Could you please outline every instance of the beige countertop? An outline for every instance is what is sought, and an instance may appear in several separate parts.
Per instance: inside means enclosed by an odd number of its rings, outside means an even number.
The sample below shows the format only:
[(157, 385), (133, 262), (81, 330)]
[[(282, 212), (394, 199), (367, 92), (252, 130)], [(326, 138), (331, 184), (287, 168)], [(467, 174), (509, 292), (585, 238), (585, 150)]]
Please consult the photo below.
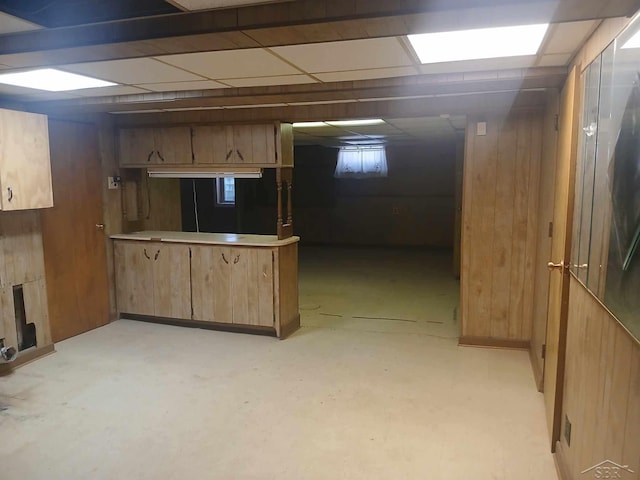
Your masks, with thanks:
[(227, 233), (204, 233), (188, 232), (166, 231), (142, 231), (125, 234), (119, 234), (111, 235), (110, 238), (124, 240), (153, 241), (172, 243), (208, 244), (215, 245), (245, 246), (258, 247), (276, 247), (288, 245), (299, 241), (299, 237), (295, 236), (279, 241), (276, 235), (239, 234)]

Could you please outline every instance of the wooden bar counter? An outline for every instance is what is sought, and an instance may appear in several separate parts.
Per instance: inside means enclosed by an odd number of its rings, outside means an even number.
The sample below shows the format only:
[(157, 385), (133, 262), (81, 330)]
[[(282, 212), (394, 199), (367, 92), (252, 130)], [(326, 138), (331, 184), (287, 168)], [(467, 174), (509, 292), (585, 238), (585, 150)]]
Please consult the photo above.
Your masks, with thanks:
[(134, 318), (229, 330), (271, 334), (283, 339), (299, 327), (297, 247), (299, 236), (280, 240), (274, 235), (257, 235), (151, 231), (113, 235), (117, 307), (120, 317)]

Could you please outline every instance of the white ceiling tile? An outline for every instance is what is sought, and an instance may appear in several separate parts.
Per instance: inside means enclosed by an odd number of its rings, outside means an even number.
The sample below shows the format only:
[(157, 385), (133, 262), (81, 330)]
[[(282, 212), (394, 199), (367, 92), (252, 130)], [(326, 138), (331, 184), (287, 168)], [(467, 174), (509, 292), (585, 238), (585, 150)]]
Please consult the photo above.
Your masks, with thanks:
[(533, 66), (536, 60), (536, 56), (530, 56), (508, 57), (502, 58), (488, 59), (450, 62), (427, 64), (421, 66), (421, 71), (425, 74), (437, 74), (461, 72), (474, 72), (506, 69), (525, 68)]
[(0, 11), (0, 34), (6, 34), (34, 30), (42, 28), (36, 24), (26, 21)]
[(155, 57), (161, 61), (184, 69), (212, 79), (271, 76), (301, 74), (300, 71), (263, 49), (255, 48), (248, 49), (206, 52)]
[(574, 53), (584, 42), (589, 34), (591, 34), (597, 25), (597, 21), (581, 21), (579, 22), (574, 22), (557, 24), (553, 24), (548, 35), (548, 39), (545, 43), (541, 53), (546, 54)]
[(393, 68), (384, 68), (338, 72), (320, 73), (314, 74), (317, 78), (324, 82), (343, 81), (349, 81), (373, 79), (405, 76), (418, 74), (414, 67), (395, 67)]
[(203, 80), (201, 77), (155, 60), (151, 58), (136, 58), (131, 59), (64, 65), (57, 68), (123, 84), (135, 85), (146, 83), (192, 81)]
[(157, 83), (141, 84), (136, 86), (157, 92), (184, 91), (189, 90), (202, 90), (222, 88), (227, 88), (227, 86), (223, 84), (210, 80), (203, 80), (201, 81), (177, 82)]
[(298, 75), (275, 76), (269, 77), (259, 77), (241, 78), (223, 79), (224, 83), (234, 87), (270, 86), (275, 85), (289, 85), (298, 84), (317, 83), (317, 81), (309, 76), (307, 75), (302, 74)]
[(572, 52), (565, 54), (554, 54), (544, 55), (540, 57), (536, 65), (540, 67), (563, 66), (568, 65), (573, 56)]
[(271, 50), (295, 65), (310, 73), (358, 70), (404, 66), (412, 65), (412, 61), (395, 36), (387, 38), (380, 38), (356, 40), (275, 47)]
[(138, 88), (130, 86), (122, 86), (117, 86), (98, 88), (94, 88), (77, 90), (72, 92), (79, 96), (86, 97), (112, 96), (148, 93), (148, 91)]

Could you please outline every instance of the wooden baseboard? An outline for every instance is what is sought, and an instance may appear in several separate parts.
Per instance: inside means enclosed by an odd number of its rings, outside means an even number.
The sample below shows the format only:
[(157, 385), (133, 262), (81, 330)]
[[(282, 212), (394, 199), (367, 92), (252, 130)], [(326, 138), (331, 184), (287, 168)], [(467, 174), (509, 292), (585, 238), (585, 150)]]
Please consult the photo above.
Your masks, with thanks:
[(281, 326), (280, 337), (278, 337), (282, 340), (286, 339), (287, 337), (300, 328), (300, 313), (295, 318), (295, 319), (291, 321), (282, 327)]
[(469, 346), (493, 348), (516, 349), (521, 350), (530, 348), (530, 341), (526, 340), (503, 339), (488, 337), (460, 336), (458, 344), (461, 346)]
[(206, 329), (211, 330), (253, 334), (267, 336), (276, 336), (275, 328), (253, 325), (247, 325), (224, 323), (204, 321), (179, 319), (122, 313), (119, 318), (146, 322), (185, 327)]
[(45, 356), (55, 352), (54, 343), (40, 347), (36, 347), (30, 348), (18, 353), (17, 357), (13, 362), (3, 363), (0, 364), (0, 376), (7, 375), (17, 368)]
[(538, 364), (536, 360), (535, 354), (531, 348), (529, 348), (530, 361), (534, 377), (534, 380), (536, 384), (537, 390), (542, 393), (543, 391), (543, 387), (544, 383), (543, 378), (543, 372), (538, 368)]

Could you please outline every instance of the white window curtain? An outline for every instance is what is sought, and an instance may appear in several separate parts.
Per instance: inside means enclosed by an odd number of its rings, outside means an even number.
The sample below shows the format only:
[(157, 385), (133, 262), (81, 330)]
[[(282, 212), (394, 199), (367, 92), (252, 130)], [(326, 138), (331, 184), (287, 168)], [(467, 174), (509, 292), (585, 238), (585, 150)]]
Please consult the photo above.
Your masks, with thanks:
[(354, 178), (359, 179), (377, 177), (386, 177), (388, 174), (385, 146), (362, 146), (360, 147), (341, 147), (338, 154), (338, 160), (334, 176), (337, 178)]

